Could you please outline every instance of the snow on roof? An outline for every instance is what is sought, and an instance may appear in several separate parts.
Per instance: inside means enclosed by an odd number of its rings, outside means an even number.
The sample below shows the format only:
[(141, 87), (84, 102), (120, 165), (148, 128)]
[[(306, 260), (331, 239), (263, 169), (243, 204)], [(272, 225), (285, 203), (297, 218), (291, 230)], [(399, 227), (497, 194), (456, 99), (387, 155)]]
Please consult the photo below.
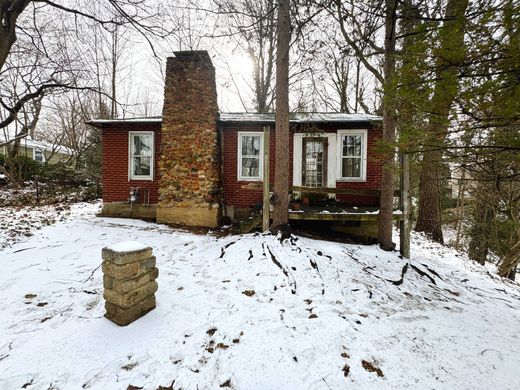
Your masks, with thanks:
[[(44, 151), (52, 151), (63, 154), (70, 155), (74, 154), (73, 150), (62, 145), (53, 144), (48, 142), (42, 141), (37, 141), (33, 139), (28, 136), (21, 138), (20, 143), (22, 147), (32, 148), (37, 149)], [(7, 139), (2, 135), (0, 135), (0, 144), (7, 142), (11, 139)]]
[[(361, 114), (357, 113), (353, 114), (339, 113), (322, 113), (315, 112), (311, 113), (290, 113), (290, 122), (295, 123), (307, 123), (330, 122), (364, 122), (381, 121), (382, 118), (378, 116), (370, 114)], [(269, 113), (265, 114), (257, 113), (220, 113), (220, 122), (275, 122), (275, 113)]]
[(94, 126), (99, 127), (105, 124), (131, 123), (162, 123), (162, 117), (157, 116), (155, 117), (151, 117), (129, 118), (107, 119), (97, 119), (93, 118), (86, 122), (86, 123)]
[[(382, 120), (380, 116), (369, 114), (365, 114), (355, 113), (351, 114), (341, 113), (321, 113), (316, 112), (312, 113), (294, 113), (290, 114), (290, 122), (295, 123), (326, 123), (335, 122), (339, 123), (350, 122), (378, 122)], [(275, 113), (243, 113), (220, 113), (219, 118), (220, 122), (275, 122)], [(157, 116), (155, 117), (133, 118), (109, 119), (91, 119), (86, 123), (96, 126), (101, 126), (106, 124), (129, 123), (162, 123), (162, 117)]]

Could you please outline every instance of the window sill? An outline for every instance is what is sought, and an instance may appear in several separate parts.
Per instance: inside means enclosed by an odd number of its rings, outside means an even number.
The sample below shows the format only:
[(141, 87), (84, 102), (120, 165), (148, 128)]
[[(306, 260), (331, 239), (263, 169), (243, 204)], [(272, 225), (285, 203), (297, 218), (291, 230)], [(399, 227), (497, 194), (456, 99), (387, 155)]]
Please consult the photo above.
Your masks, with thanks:
[(150, 182), (154, 181), (154, 178), (150, 177), (141, 177), (137, 178), (135, 177), (131, 177), (127, 180), (130, 182), (139, 181), (143, 182), (144, 181)]
[(368, 181), (364, 178), (338, 178), (340, 179), (336, 179), (336, 182), (364, 182)]
[(263, 180), (259, 178), (238, 178), (237, 181), (240, 182), (245, 182), (249, 183), (254, 182), (263, 182)]

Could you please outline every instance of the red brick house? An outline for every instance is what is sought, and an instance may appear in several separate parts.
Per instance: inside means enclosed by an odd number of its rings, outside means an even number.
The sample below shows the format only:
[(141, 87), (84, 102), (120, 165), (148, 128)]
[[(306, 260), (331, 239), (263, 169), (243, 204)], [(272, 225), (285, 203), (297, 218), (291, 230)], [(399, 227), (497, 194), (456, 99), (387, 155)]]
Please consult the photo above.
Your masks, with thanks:
[[(274, 183), (275, 153), (274, 114), (218, 113), (214, 68), (206, 51), (192, 52), (177, 52), (167, 63), (163, 117), (113, 120), (93, 120), (88, 123), (102, 129), (103, 161), (103, 215), (144, 217), (167, 223), (214, 227), (220, 225), (223, 216), (233, 220), (240, 219), (262, 202), (263, 154), (263, 129), (270, 128), (270, 181)], [(382, 167), (377, 152), (377, 144), (382, 135), (379, 117), (373, 115), (328, 113), (291, 114), (290, 125), (290, 184), (301, 194), (307, 187), (315, 193), (317, 188), (326, 191), (343, 207), (378, 207)]]

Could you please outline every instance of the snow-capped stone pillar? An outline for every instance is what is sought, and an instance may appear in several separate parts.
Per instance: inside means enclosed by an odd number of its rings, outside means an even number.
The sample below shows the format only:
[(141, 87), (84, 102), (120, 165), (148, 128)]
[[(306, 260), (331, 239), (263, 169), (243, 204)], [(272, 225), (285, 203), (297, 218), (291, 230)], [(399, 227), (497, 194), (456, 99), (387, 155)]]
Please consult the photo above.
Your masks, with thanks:
[(121, 326), (126, 326), (156, 307), (155, 293), (159, 287), (156, 281), (159, 272), (156, 266), (156, 259), (152, 252), (152, 248), (136, 241), (126, 241), (102, 249), (102, 264), (106, 318)]

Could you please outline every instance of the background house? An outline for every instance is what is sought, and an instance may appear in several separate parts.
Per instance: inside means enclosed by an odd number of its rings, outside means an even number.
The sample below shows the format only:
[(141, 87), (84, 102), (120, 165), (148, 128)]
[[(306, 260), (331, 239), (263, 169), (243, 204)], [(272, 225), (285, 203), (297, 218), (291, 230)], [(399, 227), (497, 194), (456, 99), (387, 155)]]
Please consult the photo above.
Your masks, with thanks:
[[(42, 163), (46, 162), (52, 164), (59, 162), (67, 162), (73, 154), (72, 150), (64, 146), (41, 141), (32, 140), (28, 135), (20, 140), (20, 144), (19, 155), (28, 157), (38, 162)], [(2, 145), (0, 148), (0, 154), (7, 155), (8, 151), (9, 145)], [(8, 140), (4, 136), (0, 135), (0, 144), (5, 144)]]

